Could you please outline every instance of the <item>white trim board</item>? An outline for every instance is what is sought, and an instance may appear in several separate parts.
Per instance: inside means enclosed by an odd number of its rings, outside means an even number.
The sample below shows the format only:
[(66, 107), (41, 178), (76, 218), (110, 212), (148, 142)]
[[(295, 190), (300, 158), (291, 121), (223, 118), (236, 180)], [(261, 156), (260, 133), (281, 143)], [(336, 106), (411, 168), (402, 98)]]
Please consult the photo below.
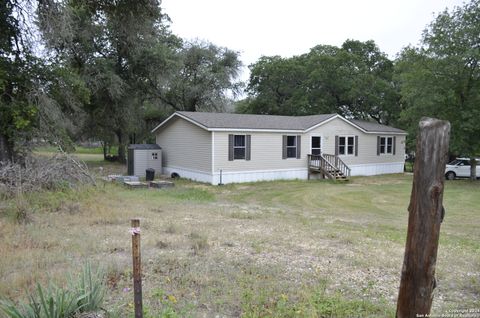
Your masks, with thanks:
[(294, 130), (274, 129), (262, 129), (242, 128), (208, 128), (207, 130), (212, 132), (216, 131), (221, 132), (266, 132), (287, 133), (296, 133), (296, 134), (300, 133), (304, 133), (304, 130)]
[(175, 116), (177, 116), (199, 127), (208, 131), (210, 131), (207, 127), (185, 116), (176, 112), (175, 112), (162, 122), (153, 129), (152, 128), (151, 133), (153, 133), (158, 129), (168, 122), (169, 120)]
[(407, 133), (397, 132), (388, 132), (368, 131), (355, 124), (342, 116), (338, 114), (336, 114), (336, 115), (321, 122), (304, 130), (304, 133), (306, 133), (329, 122), (337, 118), (338, 118), (356, 128), (362, 132), (366, 134), (377, 134), (398, 135), (407, 135)]
[(212, 132), (211, 135), (211, 171), (215, 171), (215, 132)]

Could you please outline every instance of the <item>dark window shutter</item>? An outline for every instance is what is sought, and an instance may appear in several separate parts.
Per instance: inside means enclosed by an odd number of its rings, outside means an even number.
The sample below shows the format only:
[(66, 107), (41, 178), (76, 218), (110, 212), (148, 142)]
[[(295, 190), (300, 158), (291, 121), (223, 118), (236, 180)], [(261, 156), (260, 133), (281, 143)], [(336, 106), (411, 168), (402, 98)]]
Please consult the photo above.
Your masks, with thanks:
[(378, 136), (377, 137), (377, 156), (381, 155), (380, 154), (380, 138), (382, 137)]
[(234, 136), (233, 134), (229, 134), (228, 137), (228, 159), (229, 161), (233, 161), (234, 159)]
[(246, 158), (244, 159), (248, 160), (251, 160), (251, 135), (246, 135)]
[(287, 135), (283, 135), (282, 138), (282, 159), (286, 159), (287, 157)]
[(355, 151), (355, 156), (358, 156), (358, 136), (355, 136), (355, 148), (354, 153)]
[(339, 152), (339, 136), (335, 136), (335, 155), (338, 156)]
[(296, 158), (299, 159), (301, 158), (301, 136), (299, 135), (297, 135), (296, 142)]
[(394, 156), (396, 153), (396, 136), (393, 136), (393, 143), (392, 148), (393, 146), (392, 152)]

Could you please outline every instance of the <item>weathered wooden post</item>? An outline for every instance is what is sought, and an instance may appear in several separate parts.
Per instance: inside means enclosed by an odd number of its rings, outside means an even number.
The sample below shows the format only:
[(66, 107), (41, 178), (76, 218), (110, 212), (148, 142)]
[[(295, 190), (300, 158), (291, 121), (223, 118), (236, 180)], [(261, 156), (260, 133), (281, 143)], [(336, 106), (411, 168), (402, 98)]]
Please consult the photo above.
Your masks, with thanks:
[(440, 226), (444, 216), (443, 199), (445, 165), (448, 157), (448, 149), (450, 129), (450, 122), (427, 118), (422, 118), (419, 124), (419, 129), (417, 140), (413, 183), (410, 204), (408, 208), (409, 213), (407, 238), (398, 299), (396, 317), (401, 318), (425, 317), (430, 313), (433, 297), (433, 290), (436, 286), (435, 276), (435, 270), (439, 238)]
[(134, 294), (134, 302), (135, 318), (143, 318), (142, 293), (141, 263), (140, 240), (140, 223), (139, 219), (132, 219), (131, 222), (132, 246), (133, 264), (133, 272)]

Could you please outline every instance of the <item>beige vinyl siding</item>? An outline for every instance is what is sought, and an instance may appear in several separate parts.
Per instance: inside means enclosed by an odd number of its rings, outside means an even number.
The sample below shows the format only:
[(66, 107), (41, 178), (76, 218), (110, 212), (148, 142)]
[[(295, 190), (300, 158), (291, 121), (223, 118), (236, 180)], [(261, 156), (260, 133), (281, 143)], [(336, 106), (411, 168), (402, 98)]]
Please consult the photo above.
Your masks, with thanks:
[(207, 172), (211, 173), (212, 165), (212, 156), (211, 133), (183, 119), (177, 117), (172, 119), (163, 127), (156, 132), (156, 142), (162, 149), (162, 158), (163, 166), (168, 167), (178, 167), (196, 171)]
[[(252, 171), (273, 170), (307, 168), (306, 154), (309, 147), (309, 143), (305, 135), (300, 133), (268, 132), (257, 132), (240, 131), (236, 132), (214, 132), (214, 148), (215, 157), (214, 165), (215, 173), (221, 169), (226, 172), (231, 171)], [(241, 135), (251, 135), (251, 160), (238, 160), (228, 161), (228, 134)], [(294, 158), (282, 159), (282, 135), (301, 135), (301, 159)]]
[[(350, 155), (340, 155), (339, 157), (347, 164), (366, 164), (404, 162), (405, 146), (405, 135), (392, 135), (387, 133), (383, 134), (366, 134), (355, 127), (349, 124), (342, 119), (336, 118), (308, 132), (305, 135), (308, 140), (308, 153), (310, 153), (310, 136), (322, 136), (322, 153), (335, 154), (335, 136), (358, 136), (358, 156)], [(396, 136), (395, 155), (389, 154), (382, 154), (377, 157), (377, 136)]]

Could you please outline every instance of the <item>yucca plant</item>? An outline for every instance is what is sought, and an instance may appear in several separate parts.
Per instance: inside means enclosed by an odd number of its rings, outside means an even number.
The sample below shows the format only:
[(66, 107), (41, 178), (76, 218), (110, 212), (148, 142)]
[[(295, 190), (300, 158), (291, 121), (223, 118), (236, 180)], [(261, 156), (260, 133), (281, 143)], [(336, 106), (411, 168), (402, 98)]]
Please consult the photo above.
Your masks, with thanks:
[(77, 303), (80, 297), (75, 293), (68, 290), (64, 290), (53, 285), (46, 289), (43, 288), (37, 283), (36, 294), (29, 294), (29, 303), (16, 305), (8, 301), (0, 301), (0, 308), (8, 318), (64, 318), (73, 316), (74, 313), (79, 310)]
[(23, 308), (18, 308), (19, 306), (17, 306), (11, 302), (9, 301), (4, 300), (0, 300), (0, 312), (2, 312), (7, 316), (5, 317), (14, 318), (33, 318), (37, 317), (32, 313), (27, 315), (28, 311), (26, 307), (25, 309), (25, 306), (20, 306), (21, 307)]
[(96, 311), (100, 309), (105, 295), (105, 275), (102, 270), (98, 270), (92, 271), (90, 263), (86, 263), (83, 270), (81, 274), (77, 280), (69, 280), (70, 289), (76, 291), (81, 295), (77, 303), (81, 313), (82, 312), (89, 312)]
[[(43, 313), (45, 318), (64, 318), (73, 316), (76, 312), (81, 310), (81, 307), (78, 306), (78, 303), (83, 296), (74, 290), (65, 290), (54, 286), (50, 289), (47, 290), (47, 294), (44, 293), (40, 285), (37, 285), (37, 289), (41, 313)], [(39, 318), (43, 316), (41, 314)]]
[(70, 318), (79, 313), (98, 311), (101, 307), (105, 293), (104, 277), (103, 272), (97, 270), (93, 272), (88, 262), (77, 279), (69, 278), (69, 289), (59, 288), (52, 284), (46, 289), (42, 288), (41, 284), (37, 284), (36, 292), (28, 295), (28, 304), (19, 304), (17, 305), (10, 301), (4, 300), (0, 300), (0, 313), (3, 313), (8, 318)]

